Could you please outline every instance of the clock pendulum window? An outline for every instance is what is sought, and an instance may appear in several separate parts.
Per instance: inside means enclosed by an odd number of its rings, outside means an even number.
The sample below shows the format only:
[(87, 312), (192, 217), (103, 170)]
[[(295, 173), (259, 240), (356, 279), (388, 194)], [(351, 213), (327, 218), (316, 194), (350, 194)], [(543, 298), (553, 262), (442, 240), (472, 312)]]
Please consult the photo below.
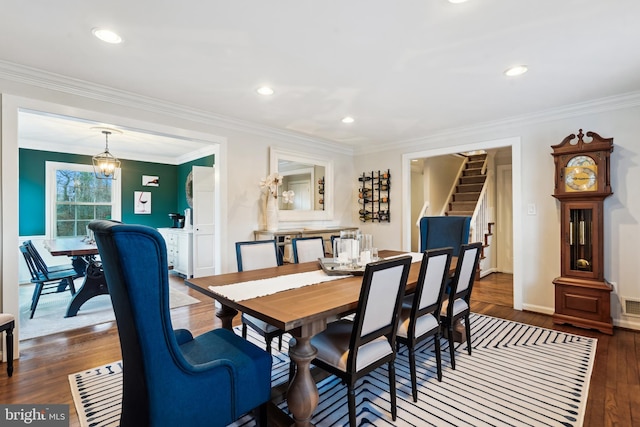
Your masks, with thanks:
[[(613, 334), (613, 327), (610, 311), (610, 294), (613, 288), (604, 278), (604, 246), (603, 203), (605, 198), (613, 194), (610, 185), (610, 155), (613, 150), (613, 138), (603, 138), (594, 132), (587, 132), (585, 137), (581, 128), (578, 135), (572, 134), (568, 136), (559, 144), (552, 146), (555, 166), (555, 183), (553, 196), (559, 201), (561, 222), (561, 275), (554, 280), (555, 290), (555, 310), (553, 321), (558, 324), (569, 324), (580, 327), (598, 330), (608, 334)], [(578, 137), (577, 143), (572, 141)]]

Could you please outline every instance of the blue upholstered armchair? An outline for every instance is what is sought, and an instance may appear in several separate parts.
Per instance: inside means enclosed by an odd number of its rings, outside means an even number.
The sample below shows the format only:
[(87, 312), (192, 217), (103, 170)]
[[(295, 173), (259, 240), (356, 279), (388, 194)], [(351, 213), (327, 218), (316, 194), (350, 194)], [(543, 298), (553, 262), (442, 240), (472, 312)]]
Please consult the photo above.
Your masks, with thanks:
[(187, 330), (173, 330), (169, 310), (169, 286), (165, 241), (156, 230), (147, 226), (128, 225), (107, 221), (92, 221), (89, 227), (94, 231), (116, 317), (123, 358), (124, 375), (121, 427), (160, 426), (224, 426), (258, 407), (259, 423), (266, 426), (266, 403), (270, 398), (270, 379), (272, 359), (268, 353), (226, 329), (216, 329), (195, 337)]
[(471, 217), (463, 216), (433, 216), (431, 217), (424, 217), (420, 219), (420, 251), (448, 247), (453, 247), (453, 256), (459, 256), (460, 245), (469, 243), (470, 223)]

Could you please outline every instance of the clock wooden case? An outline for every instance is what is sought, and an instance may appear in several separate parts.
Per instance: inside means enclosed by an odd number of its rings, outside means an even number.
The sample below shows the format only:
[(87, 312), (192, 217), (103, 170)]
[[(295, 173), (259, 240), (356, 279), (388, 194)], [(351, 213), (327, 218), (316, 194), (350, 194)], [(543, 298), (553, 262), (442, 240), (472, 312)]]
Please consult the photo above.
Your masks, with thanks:
[(572, 134), (568, 136), (559, 144), (552, 146), (555, 166), (554, 197), (560, 201), (561, 233), (561, 275), (554, 280), (555, 290), (555, 313), (553, 317), (554, 323), (566, 324), (593, 329), (609, 334), (614, 333), (610, 311), (610, 295), (612, 288), (604, 278), (603, 200), (612, 194), (610, 183), (610, 155), (613, 150), (613, 138), (603, 138), (594, 132), (586, 132), (586, 142), (581, 128), (578, 135)]

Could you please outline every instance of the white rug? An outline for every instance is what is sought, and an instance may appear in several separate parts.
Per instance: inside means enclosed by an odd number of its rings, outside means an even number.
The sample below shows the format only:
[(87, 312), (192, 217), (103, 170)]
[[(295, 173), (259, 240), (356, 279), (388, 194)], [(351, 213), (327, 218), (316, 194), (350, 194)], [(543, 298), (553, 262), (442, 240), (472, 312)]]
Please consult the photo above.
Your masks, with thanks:
[[(99, 295), (90, 299), (82, 305), (76, 316), (65, 318), (67, 307), (71, 299), (70, 291), (44, 295), (41, 296), (33, 319), (29, 319), (31, 299), (33, 293), (34, 285), (20, 285), (19, 303), (20, 301), (19, 332), (20, 341), (97, 324), (115, 320), (114, 313), (109, 295)], [(199, 300), (170, 287), (170, 307), (175, 308), (200, 302)], [(83, 278), (75, 279), (76, 291), (81, 287)]]
[[(473, 353), (469, 357), (465, 344), (460, 345), (456, 354), (456, 371), (450, 369), (447, 341), (442, 340), (443, 382), (437, 382), (432, 340), (424, 344), (417, 355), (419, 396), (417, 404), (412, 401), (407, 350), (403, 347), (396, 360), (398, 418), (394, 423), (391, 419), (386, 370), (381, 368), (359, 382), (356, 391), (358, 425), (437, 426), (582, 426), (597, 340), (481, 315), (473, 314), (471, 320)], [(68, 376), (81, 426), (117, 426), (120, 412), (122, 373), (121, 361)], [(320, 394), (320, 402), (311, 421), (318, 427), (348, 425), (346, 389), (333, 375), (318, 383)], [(288, 371), (287, 340), (283, 340), (282, 354), (274, 347), (273, 354), (272, 385), (280, 384), (287, 380)], [(234, 423), (234, 427), (255, 425), (253, 419), (247, 416)], [(249, 339), (264, 348), (264, 342), (258, 335), (250, 334)], [(279, 406), (287, 413), (286, 401)]]

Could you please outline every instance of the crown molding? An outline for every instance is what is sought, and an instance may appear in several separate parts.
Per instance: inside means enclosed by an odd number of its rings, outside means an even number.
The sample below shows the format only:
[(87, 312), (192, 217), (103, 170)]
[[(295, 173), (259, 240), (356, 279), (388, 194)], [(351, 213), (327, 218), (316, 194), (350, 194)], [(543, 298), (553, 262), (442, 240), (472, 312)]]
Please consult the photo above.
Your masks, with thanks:
[(230, 130), (249, 133), (259, 136), (272, 138), (316, 149), (320, 148), (324, 150), (340, 154), (353, 155), (354, 149), (333, 142), (289, 131), (282, 130), (259, 124), (229, 117), (157, 99), (66, 76), (34, 68), (0, 60), (0, 77), (13, 82), (47, 89), (91, 99), (155, 113)]
[(427, 137), (394, 142), (389, 144), (368, 145), (357, 150), (354, 154), (361, 154), (385, 151), (392, 149), (401, 149), (405, 150), (419, 148), (440, 141), (472, 136), (482, 132), (487, 132), (522, 126), (528, 126), (546, 122), (611, 111), (636, 107), (640, 106), (640, 91), (627, 93), (559, 107), (523, 115), (510, 117), (498, 120), (479, 123), (467, 126), (437, 131)]

